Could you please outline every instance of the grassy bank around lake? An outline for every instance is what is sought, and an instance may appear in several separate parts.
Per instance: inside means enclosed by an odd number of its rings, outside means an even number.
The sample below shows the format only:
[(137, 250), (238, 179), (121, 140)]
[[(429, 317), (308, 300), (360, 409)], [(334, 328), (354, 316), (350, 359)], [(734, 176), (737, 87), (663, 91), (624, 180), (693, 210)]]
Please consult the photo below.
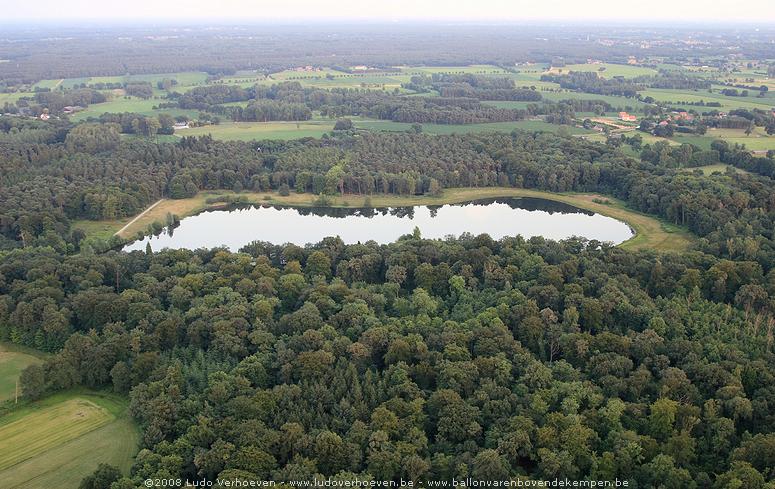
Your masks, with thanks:
[[(368, 197), (361, 195), (348, 195), (329, 198), (329, 205), (335, 207), (389, 207), (423, 205), (440, 205), (494, 197), (532, 197), (558, 201), (620, 220), (628, 224), (636, 233), (634, 237), (619, 246), (628, 249), (653, 249), (661, 251), (682, 251), (688, 248), (694, 238), (687, 231), (651, 216), (628, 209), (622, 201), (596, 194), (562, 193), (562, 194), (526, 189), (498, 187), (481, 188), (459, 188), (445, 189), (441, 196), (403, 196), (376, 194)], [(205, 210), (221, 208), (224, 203), (207, 203), (217, 197), (224, 199), (240, 198), (245, 203), (289, 205), (302, 207), (317, 205), (318, 196), (307, 193), (282, 196), (276, 193), (259, 193), (201, 192), (192, 198), (163, 201), (125, 229), (119, 236), (126, 238), (131, 238), (145, 231), (155, 222), (166, 222), (167, 213), (183, 218)], [(121, 227), (116, 225), (114, 233)]]

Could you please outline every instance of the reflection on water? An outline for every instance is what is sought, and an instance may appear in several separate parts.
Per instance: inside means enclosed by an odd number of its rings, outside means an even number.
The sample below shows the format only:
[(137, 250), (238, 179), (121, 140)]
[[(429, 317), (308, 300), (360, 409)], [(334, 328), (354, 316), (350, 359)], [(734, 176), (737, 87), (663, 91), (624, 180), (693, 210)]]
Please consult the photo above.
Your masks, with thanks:
[(634, 235), (627, 225), (617, 220), (559, 202), (533, 198), (491, 198), (450, 205), (383, 208), (290, 207), (273, 205), (253, 206), (238, 206), (229, 209), (205, 212), (182, 220), (177, 228), (168, 228), (157, 236), (153, 236), (128, 244), (123, 250), (144, 250), (149, 241), (155, 251), (165, 248), (185, 248), (192, 249), (225, 246), (234, 251), (250, 242), (258, 240), (277, 244), (292, 243), (301, 245), (318, 242), (328, 236), (339, 236), (346, 244), (373, 240), (379, 243), (389, 243), (419, 227), (424, 238), (438, 239), (467, 232), (476, 235), (485, 233), (496, 239), (506, 236), (521, 235), (526, 238), (538, 236), (559, 240), (574, 236), (580, 236), (600, 241), (620, 243)]

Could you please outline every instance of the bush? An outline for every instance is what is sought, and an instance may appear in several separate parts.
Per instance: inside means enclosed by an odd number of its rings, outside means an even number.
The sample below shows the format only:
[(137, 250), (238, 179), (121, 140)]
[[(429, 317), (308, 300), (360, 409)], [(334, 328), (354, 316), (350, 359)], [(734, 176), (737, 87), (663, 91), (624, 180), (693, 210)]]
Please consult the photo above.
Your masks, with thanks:
[(342, 131), (349, 130), (353, 129), (353, 124), (351, 120), (349, 119), (338, 119), (335, 124), (334, 129), (336, 131)]

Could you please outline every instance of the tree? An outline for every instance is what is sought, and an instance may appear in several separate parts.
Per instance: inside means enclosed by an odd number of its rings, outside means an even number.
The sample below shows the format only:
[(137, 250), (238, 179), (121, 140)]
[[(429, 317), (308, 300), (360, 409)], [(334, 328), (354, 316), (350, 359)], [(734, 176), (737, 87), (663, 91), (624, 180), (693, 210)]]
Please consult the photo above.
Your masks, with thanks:
[(353, 125), (352, 120), (345, 118), (341, 119), (338, 119), (335, 124), (334, 129), (336, 131), (343, 131), (352, 130), (354, 126)]
[(442, 192), (442, 188), (440, 184), (435, 178), (431, 178), (429, 185), (429, 188), (428, 193), (432, 196), (436, 197), (441, 196)]
[(331, 260), (326, 254), (321, 251), (313, 251), (307, 259), (305, 267), (305, 272), (308, 277), (322, 276), (326, 278), (329, 278), (331, 274)]
[(121, 473), (119, 469), (110, 465), (101, 463), (92, 475), (90, 475), (83, 479), (79, 486), (79, 489), (109, 489), (114, 482), (118, 481), (121, 477)]
[(120, 135), (115, 124), (80, 124), (68, 132), (65, 143), (71, 151), (76, 152), (94, 153), (113, 150), (116, 149), (120, 141)]
[(488, 449), (482, 451), (474, 458), (472, 472), (472, 477), (477, 480), (501, 481), (509, 479), (509, 470), (506, 462), (496, 450)]
[(168, 187), (168, 191), (170, 198), (177, 199), (189, 198), (195, 196), (199, 189), (194, 182), (190, 175), (184, 174), (176, 175), (171, 179)]
[(21, 374), (19, 379), (19, 383), (21, 387), (22, 396), (27, 399), (32, 400), (40, 399), (46, 391), (46, 381), (43, 367), (38, 364), (33, 364), (24, 369)]

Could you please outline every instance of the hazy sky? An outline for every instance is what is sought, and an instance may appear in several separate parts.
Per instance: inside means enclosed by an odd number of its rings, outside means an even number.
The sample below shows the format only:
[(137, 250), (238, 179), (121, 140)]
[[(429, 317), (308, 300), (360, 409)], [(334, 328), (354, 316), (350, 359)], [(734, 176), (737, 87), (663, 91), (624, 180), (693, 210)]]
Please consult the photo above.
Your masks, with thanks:
[(596, 20), (609, 21), (626, 20), (631, 22), (659, 20), (664, 22), (697, 21), (750, 21), (762, 24), (775, 24), (775, 0), (749, 0), (737, 3), (717, 0), (649, 0), (645, 2), (635, 2), (628, 0), (183, 0), (130, 0), (126, 1), (72, 0), (0, 0), (0, 10), (4, 21), (24, 19), (48, 21), (82, 19), (109, 19), (124, 20), (139, 19), (222, 20), (226, 19), (252, 21), (281, 19), (290, 21), (351, 19), (400, 20), (457, 20), (480, 21), (490, 20), (509, 21), (532, 20)]

